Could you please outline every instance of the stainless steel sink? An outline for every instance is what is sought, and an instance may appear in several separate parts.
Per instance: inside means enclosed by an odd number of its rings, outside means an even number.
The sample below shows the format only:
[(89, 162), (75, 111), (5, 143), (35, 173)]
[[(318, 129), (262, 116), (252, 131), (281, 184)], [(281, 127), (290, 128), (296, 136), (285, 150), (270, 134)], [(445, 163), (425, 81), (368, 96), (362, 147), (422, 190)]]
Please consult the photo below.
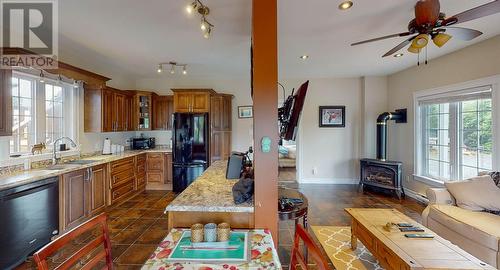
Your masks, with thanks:
[(97, 162), (96, 160), (75, 160), (65, 163), (66, 164), (83, 165), (85, 165)]
[(51, 170), (55, 171), (59, 170), (63, 170), (71, 167), (72, 166), (64, 165), (52, 165), (54, 166), (50, 166), (43, 169), (44, 170)]

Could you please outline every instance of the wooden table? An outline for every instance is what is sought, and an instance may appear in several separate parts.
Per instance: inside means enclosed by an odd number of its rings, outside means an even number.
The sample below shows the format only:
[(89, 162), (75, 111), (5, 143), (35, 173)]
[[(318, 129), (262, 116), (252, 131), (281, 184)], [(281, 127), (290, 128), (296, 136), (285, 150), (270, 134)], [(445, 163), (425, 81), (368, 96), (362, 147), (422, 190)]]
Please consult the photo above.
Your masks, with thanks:
[[(345, 211), (352, 217), (351, 236), (351, 248), (355, 250), (358, 238), (374, 256), (378, 259), (380, 264), (386, 269), (463, 269), (495, 269), (454, 245), (400, 212), (394, 209), (356, 208), (346, 208)], [(429, 233), (436, 236), (432, 239), (410, 239), (405, 237), (403, 233), (398, 228), (394, 227), (388, 231), (383, 228), (388, 222), (397, 223), (410, 223), (425, 229), (425, 233)]]
[(176, 270), (180, 269), (185, 270), (206, 270), (210, 269), (215, 270), (232, 270), (239, 269), (243, 270), (248, 269), (272, 269), (280, 270), (282, 268), (271, 234), (269, 230), (237, 230), (240, 231), (248, 231), (250, 240), (249, 261), (237, 263), (233, 262), (202, 263), (196, 262), (177, 262), (166, 260), (179, 240), (182, 234), (183, 229), (173, 229), (160, 244), (154, 252), (141, 268), (143, 270)]

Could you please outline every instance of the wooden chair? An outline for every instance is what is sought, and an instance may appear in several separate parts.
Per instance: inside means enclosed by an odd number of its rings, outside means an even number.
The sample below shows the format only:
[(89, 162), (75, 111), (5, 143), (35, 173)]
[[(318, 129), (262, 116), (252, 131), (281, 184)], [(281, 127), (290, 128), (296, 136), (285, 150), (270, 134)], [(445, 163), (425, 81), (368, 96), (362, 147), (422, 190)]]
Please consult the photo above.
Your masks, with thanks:
[(300, 240), (302, 240), (308, 253), (310, 257), (314, 262), (319, 270), (328, 270), (329, 268), (327, 260), (323, 256), (320, 249), (314, 242), (314, 241), (307, 231), (299, 224), (296, 224), (295, 231), (294, 241), (294, 245), (291, 253), (290, 270), (294, 270), (297, 269), (297, 264), (299, 264), (302, 270), (308, 270), (306, 259), (304, 255), (300, 253), (300, 249), (299, 244)]
[(90, 256), (93, 251), (101, 245), (105, 248), (99, 252), (80, 269), (92, 269), (100, 261), (105, 258), (106, 262), (106, 266), (102, 269), (113, 269), (111, 251), (111, 246), (108, 228), (107, 225), (107, 215), (104, 213), (95, 217), (66, 233), (45, 246), (34, 254), (35, 261), (39, 270), (48, 270), (47, 258), (62, 248), (71, 241), (84, 233), (91, 231), (97, 227), (101, 227), (102, 233), (98, 237), (88, 243), (83, 247), (77, 251), (60, 265), (55, 269), (68, 269), (80, 261), (85, 256)]

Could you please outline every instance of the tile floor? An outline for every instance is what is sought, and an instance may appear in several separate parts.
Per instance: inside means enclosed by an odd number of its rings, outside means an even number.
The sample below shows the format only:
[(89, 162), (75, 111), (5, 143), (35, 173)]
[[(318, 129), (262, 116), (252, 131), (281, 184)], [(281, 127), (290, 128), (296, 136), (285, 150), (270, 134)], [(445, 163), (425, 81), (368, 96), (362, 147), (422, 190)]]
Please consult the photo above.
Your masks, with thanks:
[[(167, 220), (163, 210), (169, 202), (175, 198), (175, 194), (171, 192), (147, 191), (133, 198), (108, 212), (112, 246), (115, 269), (138, 269), (154, 250), (159, 242), (167, 235)], [(390, 196), (376, 194), (371, 192), (361, 193), (357, 191), (357, 186), (349, 185), (306, 185), (300, 186), (292, 182), (281, 184), (291, 188), (297, 188), (309, 198), (309, 225), (325, 225), (348, 226), (350, 221), (343, 209), (347, 207), (368, 207), (395, 208), (420, 222), (420, 215), (424, 206), (411, 199), (407, 199), (400, 201)], [(293, 222), (280, 222), (279, 239), (279, 255), (284, 268), (287, 269), (292, 244), (293, 228)], [(50, 265), (55, 266), (81, 247), (93, 237), (89, 235), (77, 240), (56, 255)], [(35, 269), (34, 263), (28, 261), (17, 269)]]

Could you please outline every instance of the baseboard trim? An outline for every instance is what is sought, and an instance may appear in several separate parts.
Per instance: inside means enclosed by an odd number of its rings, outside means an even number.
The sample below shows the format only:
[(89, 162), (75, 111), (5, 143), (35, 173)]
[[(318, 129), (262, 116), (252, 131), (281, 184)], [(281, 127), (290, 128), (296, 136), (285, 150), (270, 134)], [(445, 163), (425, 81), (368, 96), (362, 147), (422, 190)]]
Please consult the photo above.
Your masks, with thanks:
[(410, 189), (404, 188), (405, 194), (407, 196), (414, 199), (427, 205), (429, 204), (429, 200), (423, 195), (416, 192)]
[(336, 185), (344, 184), (342, 185), (348, 184), (353, 185), (357, 185), (359, 181), (358, 179), (342, 178), (304, 178), (306, 179), (301, 179), (297, 182), (300, 184), (331, 184), (333, 185), (338, 184)]

